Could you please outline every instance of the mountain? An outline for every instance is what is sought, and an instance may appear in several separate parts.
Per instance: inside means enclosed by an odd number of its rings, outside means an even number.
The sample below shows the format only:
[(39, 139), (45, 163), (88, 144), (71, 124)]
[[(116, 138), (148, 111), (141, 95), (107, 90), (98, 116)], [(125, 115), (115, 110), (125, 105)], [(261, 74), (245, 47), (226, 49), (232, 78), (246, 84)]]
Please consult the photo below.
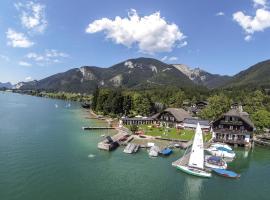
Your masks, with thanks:
[(180, 64), (174, 64), (173, 66), (177, 69), (183, 73), (191, 80), (196, 84), (198, 85), (202, 85), (210, 89), (218, 88), (223, 86), (230, 82), (231, 78), (230, 76), (224, 76), (216, 74), (212, 74), (203, 70), (199, 68), (195, 68), (193, 69), (186, 65)]
[(136, 59), (130, 59), (107, 68), (102, 68), (91, 66), (85, 66), (78, 68), (72, 69), (63, 73), (59, 73), (41, 80), (40, 81), (24, 82), (20, 83), (19, 89), (35, 89), (59, 91), (88, 93), (93, 91), (96, 86), (105, 87), (118, 87), (120, 86), (124, 88), (145, 88), (157, 86), (170, 85), (180, 87), (192, 87), (196, 85), (183, 73), (171, 65), (169, 65), (158, 60), (150, 58), (138, 58)]
[(6, 88), (11, 89), (13, 86), (10, 82), (2, 83), (0, 81), (0, 88)]
[(233, 77), (230, 82), (231, 83), (226, 84), (226, 87), (244, 87), (242, 86), (257, 87), (263, 86), (269, 88), (270, 88), (270, 60), (266, 60), (266, 61), (261, 62), (254, 65), (245, 70), (242, 71), (234, 76)]

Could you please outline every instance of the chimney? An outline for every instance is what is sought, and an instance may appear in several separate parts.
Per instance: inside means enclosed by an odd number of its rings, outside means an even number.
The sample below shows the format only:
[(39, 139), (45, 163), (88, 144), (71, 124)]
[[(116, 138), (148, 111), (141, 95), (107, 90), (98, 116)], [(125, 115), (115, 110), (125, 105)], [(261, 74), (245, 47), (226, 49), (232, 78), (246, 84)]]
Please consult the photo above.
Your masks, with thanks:
[(243, 112), (243, 108), (241, 104), (238, 106), (238, 109), (241, 114)]

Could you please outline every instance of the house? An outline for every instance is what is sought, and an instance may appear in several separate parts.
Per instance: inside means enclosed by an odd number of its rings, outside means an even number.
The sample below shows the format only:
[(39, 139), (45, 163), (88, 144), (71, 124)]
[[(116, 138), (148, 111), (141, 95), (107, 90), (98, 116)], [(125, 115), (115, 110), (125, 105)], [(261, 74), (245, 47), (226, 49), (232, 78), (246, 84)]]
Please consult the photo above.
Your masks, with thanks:
[(189, 108), (190, 112), (194, 114), (195, 115), (196, 115), (209, 104), (208, 103), (207, 101), (198, 101)]
[(150, 117), (145, 117), (139, 116), (133, 117), (135, 118), (122, 117), (121, 122), (122, 124), (127, 125), (133, 125), (152, 124), (161, 124), (170, 127), (175, 127), (184, 121), (185, 118), (191, 118), (191, 116), (188, 112), (181, 108), (167, 108), (167, 109)]
[(245, 146), (251, 145), (250, 144), (253, 136), (253, 132), (255, 128), (253, 123), (252, 122), (249, 117), (249, 113), (243, 112), (242, 107), (243, 106), (240, 106), (236, 109), (234, 108), (225, 113), (220, 117), (217, 119), (212, 123), (213, 133), (213, 141), (216, 142), (221, 142), (238, 145)]
[(137, 125), (148, 124), (152, 124), (156, 123), (156, 119), (153, 117), (149, 117), (137, 116), (133, 118), (123, 117), (121, 119), (121, 124), (128, 125)]
[(157, 121), (158, 122), (165, 125), (169, 127), (176, 127), (181, 123), (183, 122), (185, 118), (191, 118), (191, 116), (188, 112), (181, 108), (168, 108), (161, 112), (154, 116), (154, 117)]
[(209, 132), (210, 130), (210, 122), (208, 120), (204, 120), (195, 118), (185, 118), (180, 127), (184, 128), (185, 129), (191, 129), (195, 130), (197, 126), (198, 122), (199, 123), (202, 129), (203, 130)]

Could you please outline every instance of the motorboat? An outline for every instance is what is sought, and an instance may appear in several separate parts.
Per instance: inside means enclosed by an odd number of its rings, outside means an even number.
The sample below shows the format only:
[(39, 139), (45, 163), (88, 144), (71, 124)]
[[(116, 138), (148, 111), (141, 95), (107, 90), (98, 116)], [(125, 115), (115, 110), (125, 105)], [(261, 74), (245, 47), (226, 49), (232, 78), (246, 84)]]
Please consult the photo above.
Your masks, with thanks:
[(232, 151), (232, 150), (231, 146), (228, 145), (224, 143), (213, 143), (212, 142), (211, 147), (216, 147), (214, 148), (221, 147), (222, 147)]
[(227, 164), (226, 161), (225, 161), (220, 157), (208, 155), (206, 155), (205, 158), (205, 167), (213, 169), (213, 168), (218, 169), (225, 169), (227, 168)]
[(152, 157), (157, 157), (159, 153), (160, 150), (158, 146), (152, 146), (149, 151), (149, 156)]
[(234, 159), (236, 155), (233, 151), (223, 147), (211, 147), (205, 150), (207, 151), (207, 152), (214, 156), (216, 156), (224, 158), (229, 158)]

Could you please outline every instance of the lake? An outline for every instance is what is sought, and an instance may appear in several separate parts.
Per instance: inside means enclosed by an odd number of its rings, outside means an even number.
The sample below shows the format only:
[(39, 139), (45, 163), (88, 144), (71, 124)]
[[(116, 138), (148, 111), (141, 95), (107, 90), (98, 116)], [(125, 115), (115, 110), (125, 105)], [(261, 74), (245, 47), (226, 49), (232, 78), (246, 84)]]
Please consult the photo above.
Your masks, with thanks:
[(146, 151), (141, 149), (136, 155), (128, 155), (123, 153), (123, 147), (111, 152), (97, 150), (97, 144), (101, 139), (102, 134), (113, 134), (113, 131), (81, 131), (82, 126), (96, 125), (103, 122), (87, 119), (88, 113), (77, 103), (10, 93), (0, 92), (0, 200), (99, 200), (103, 199), (110, 200), (190, 200), (225, 200), (229, 199), (240, 200), (269, 199), (270, 177), (270, 151), (259, 147), (247, 152), (242, 148), (236, 148), (237, 159), (229, 165), (230, 168), (241, 174), (241, 178), (236, 180), (227, 179), (213, 175), (212, 179), (203, 179), (184, 174), (171, 166), (172, 161), (176, 160), (184, 153), (180, 149), (167, 158), (150, 159)]

